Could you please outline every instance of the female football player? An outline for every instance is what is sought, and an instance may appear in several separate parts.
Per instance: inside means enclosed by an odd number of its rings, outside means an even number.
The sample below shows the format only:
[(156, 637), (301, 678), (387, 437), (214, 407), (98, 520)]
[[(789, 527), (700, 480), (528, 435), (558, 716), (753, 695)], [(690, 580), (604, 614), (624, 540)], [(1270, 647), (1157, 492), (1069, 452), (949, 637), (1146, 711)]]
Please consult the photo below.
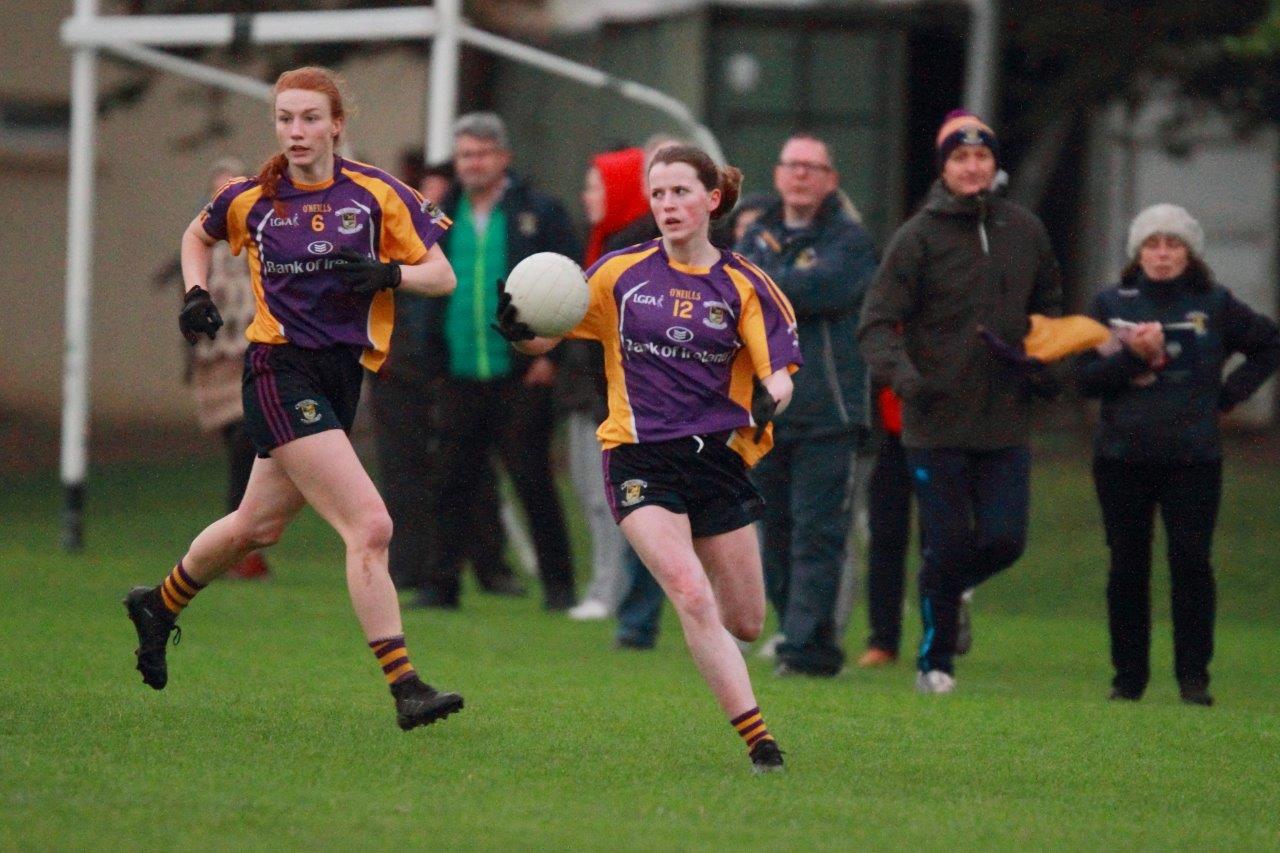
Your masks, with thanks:
[(258, 176), (228, 181), (182, 235), (181, 255), (186, 294), (178, 325), (190, 343), (203, 333), (212, 339), (223, 322), (205, 287), (213, 245), (226, 239), (235, 253), (248, 249), (257, 314), (248, 329), (243, 386), (245, 429), (258, 450), (247, 488), (237, 509), (204, 529), (158, 587), (135, 587), (124, 601), (138, 634), (137, 665), (145, 683), (158, 690), (167, 685), (166, 643), (180, 612), (202, 588), (252, 551), (273, 544), (307, 502), (340, 534), (345, 544), (347, 583), (357, 617), (394, 695), (399, 726), (405, 730), (435, 721), (463, 707), (462, 696), (436, 691), (418, 678), (405, 647), (397, 598), (387, 571), (387, 550), (393, 527), (383, 502), (347, 438), (355, 414), (364, 368), (376, 371), (385, 359), (392, 326), (394, 287), (429, 295), (447, 295), (456, 284), (452, 270), (436, 242), (450, 223), (434, 206), (382, 170), (342, 158), (334, 152), (345, 123), (343, 100), (333, 73), (309, 66), (283, 73), (274, 86), (274, 127), (281, 151), (266, 163)]
[[(708, 238), (709, 222), (733, 210), (742, 174), (731, 166), (720, 170), (705, 152), (693, 146), (673, 145), (656, 152), (647, 170), (647, 194), (661, 237), (604, 256), (589, 269), (590, 304), (584, 319), (568, 336), (602, 342), (610, 413), (598, 431), (611, 508), (624, 534), (675, 605), (693, 660), (748, 749), (754, 772), (782, 769), (782, 754), (760, 715), (742, 654), (733, 639), (754, 640), (762, 629), (765, 611), (761, 557), (753, 525), (763, 506), (745, 471), (772, 446), (771, 417), (790, 401), (792, 372), (802, 363), (791, 305), (766, 275), (733, 253), (715, 248)], [(536, 338), (504, 292), (499, 311), (499, 329), (528, 355), (546, 352), (560, 339)]]

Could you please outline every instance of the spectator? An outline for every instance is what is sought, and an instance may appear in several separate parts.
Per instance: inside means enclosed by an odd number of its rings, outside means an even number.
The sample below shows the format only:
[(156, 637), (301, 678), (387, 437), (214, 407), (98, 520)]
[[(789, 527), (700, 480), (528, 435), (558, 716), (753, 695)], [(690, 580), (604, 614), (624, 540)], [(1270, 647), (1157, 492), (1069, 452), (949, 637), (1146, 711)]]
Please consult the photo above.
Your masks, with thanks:
[[(574, 340), (563, 343), (555, 393), (561, 409), (565, 411), (571, 476), (586, 518), (592, 545), (592, 577), (583, 601), (568, 613), (575, 620), (603, 620), (614, 613), (631, 580), (623, 573), (622, 558), (625, 544), (610, 511), (600, 472), (600, 460), (596, 429), (607, 417), (603, 353), (598, 341)], [(604, 253), (604, 245), (610, 237), (640, 219), (652, 220), (643, 186), (644, 151), (639, 148), (628, 148), (594, 156), (586, 174), (582, 202), (591, 229), (583, 265), (587, 269)]]
[(1029, 384), (1018, 368), (993, 354), (977, 334), (980, 326), (1007, 340), (1020, 340), (1027, 328), (1027, 314), (1058, 312), (1061, 300), (1060, 275), (1043, 225), (1030, 211), (990, 192), (999, 162), (995, 133), (971, 113), (955, 111), (942, 123), (935, 140), (940, 173), (921, 210), (896, 231), (867, 297), (858, 334), (875, 381), (890, 385), (903, 401), (903, 442), (914, 481), (924, 547), (919, 586), (924, 633), (917, 661), (917, 689), (930, 694), (954, 691), (954, 665), (961, 593), (1011, 565), (1024, 550), (1029, 508)]
[(529, 521), (547, 610), (567, 610), (576, 604), (568, 536), (550, 464), (550, 446), (553, 426), (552, 387), (557, 367), (547, 356), (528, 358), (515, 353), (489, 325), (497, 307), (498, 283), (524, 256), (549, 250), (577, 258), (582, 250), (561, 204), (536, 190), (509, 170), (512, 158), (504, 122), (494, 113), (473, 113), (460, 117), (455, 126), (454, 163), (458, 182), (442, 204), (456, 224), (441, 243), (458, 276), (458, 289), (431, 320), (436, 338), (446, 346), (447, 372), (440, 397), (441, 451), (441, 486), (437, 514), (442, 548), (420, 592), (424, 604), (456, 608), (459, 598), (458, 560), (475, 525), (499, 526), (499, 518), (476, 518), (476, 494), (484, 484), (483, 471), (495, 451), (501, 459)]
[(870, 633), (866, 650), (858, 659), (858, 666), (866, 668), (890, 665), (897, 661), (900, 646), (907, 554), (910, 536), (912, 479), (901, 440), (902, 426), (901, 402), (889, 387), (879, 387), (875, 396), (880, 432), (877, 456), (867, 484), (868, 529), (866, 594)]
[(740, 254), (767, 273), (793, 305), (806, 369), (797, 374), (791, 406), (775, 420), (775, 449), (754, 468), (751, 476), (764, 497), (763, 562), (769, 598), (779, 616), (782, 640), (776, 648), (779, 672), (831, 677), (841, 670), (845, 658), (835, 628), (835, 608), (846, 538), (851, 523), (850, 470), (857, 447), (867, 431), (867, 372), (854, 340), (862, 299), (876, 266), (871, 240), (840, 200), (838, 177), (825, 141), (809, 135), (796, 135), (785, 141), (773, 174), (779, 201), (767, 207), (737, 247)]
[[(1207, 706), (1213, 701), (1208, 689), (1216, 604), (1210, 548), (1221, 496), (1222, 454), (1218, 416), (1247, 399), (1280, 364), (1280, 337), (1275, 322), (1251, 310), (1215, 281), (1203, 259), (1204, 235), (1199, 223), (1184, 208), (1162, 203), (1140, 212), (1130, 225), (1127, 246), (1130, 259), (1119, 284), (1096, 295), (1088, 313), (1117, 329), (1119, 342), (1079, 359), (1084, 394), (1101, 399), (1101, 414), (1095, 434), (1093, 472), (1110, 554), (1107, 594), (1113, 675), (1111, 699), (1140, 700), (1149, 679), (1151, 549), (1155, 509), (1159, 507), (1168, 542), (1174, 642), (1174, 670), (1183, 702)], [(1223, 380), (1224, 362), (1237, 351), (1246, 359)]]
[[(412, 293), (402, 293), (395, 302), (396, 318), (391, 351), (381, 371), (369, 377), (378, 461), (387, 505), (396, 531), (389, 548), (389, 571), (398, 588), (419, 588), (426, 582), (436, 561), (443, 559), (436, 516), (441, 484), (441, 450), (440, 398), (448, 357), (443, 343), (425, 328), (432, 301)], [(496, 478), (490, 463), (476, 469), (476, 488), (465, 549), (448, 554), (454, 573), (460, 573), (464, 560), (470, 562), (481, 590), (492, 595), (520, 596), (527, 592), (504, 559), (505, 541), (501, 525), (490, 523), (500, 512)], [(423, 167), (419, 157), (405, 157), (405, 169), (419, 175), (419, 190), (431, 202), (445, 197), (450, 185), (439, 177), (452, 174), (452, 164)]]
[(741, 243), (746, 234), (766, 210), (777, 203), (777, 199), (771, 194), (758, 192), (747, 194), (739, 201), (738, 205), (726, 220), (732, 243), (735, 246)]
[[(244, 353), (249, 345), (244, 333), (252, 321), (256, 307), (247, 262), (235, 257), (226, 243), (216, 243), (212, 250), (207, 287), (213, 301), (221, 307), (224, 323), (222, 334), (213, 339), (201, 337), (190, 347), (186, 378), (191, 389), (198, 424), (202, 431), (217, 435), (222, 439), (228, 465), (225, 507), (228, 512), (235, 511), (245, 493), (256, 452), (245, 432), (241, 389)], [(263, 552), (254, 550), (226, 572), (226, 578), (259, 579), (270, 575)], [(211, 192), (215, 194), (225, 183), (245, 173), (244, 164), (234, 157), (216, 161), (211, 172)], [(175, 282), (182, 284), (180, 258), (156, 274), (156, 283), (167, 288)]]

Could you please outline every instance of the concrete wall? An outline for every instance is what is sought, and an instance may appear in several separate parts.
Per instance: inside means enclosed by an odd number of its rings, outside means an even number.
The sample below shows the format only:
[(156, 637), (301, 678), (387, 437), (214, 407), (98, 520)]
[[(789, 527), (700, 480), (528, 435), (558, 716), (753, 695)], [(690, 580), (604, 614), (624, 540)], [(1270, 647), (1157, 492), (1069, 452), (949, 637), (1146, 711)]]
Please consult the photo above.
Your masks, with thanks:
[[(236, 155), (256, 168), (275, 148), (268, 104), (228, 94), (220, 108), (232, 131), (227, 137), (199, 141), (211, 115), (204, 87), (173, 76), (159, 75), (140, 104), (115, 109), (98, 123), (97, 198), (94, 213), (93, 292), (90, 390), (93, 419), (145, 423), (179, 423), (191, 418), (191, 402), (181, 382), (185, 347), (176, 331), (177, 290), (157, 290), (150, 282), (155, 271), (176, 256), (181, 232), (208, 197), (208, 165), (221, 156)], [(6, 274), (0, 281), (0, 339), (7, 344), (0, 365), (0, 407), (52, 420), (61, 407), (63, 292), (65, 273), (66, 185), (65, 153), (38, 157), (0, 146), (0, 257), (6, 258)], [(341, 69), (356, 111), (348, 134), (354, 155), (393, 169), (403, 148), (421, 145), (424, 131), (426, 64), (407, 48), (349, 62)], [(70, 56), (57, 41), (57, 27), (71, 6), (52, 11), (38, 0), (6, 0), (4, 16), (15, 10), (20, 27), (0, 27), (0, 98), (67, 100)], [(127, 72), (103, 61), (101, 80), (104, 88)], [(189, 139), (198, 141), (193, 148), (180, 147)], [(253, 64), (236, 68), (252, 74)]]

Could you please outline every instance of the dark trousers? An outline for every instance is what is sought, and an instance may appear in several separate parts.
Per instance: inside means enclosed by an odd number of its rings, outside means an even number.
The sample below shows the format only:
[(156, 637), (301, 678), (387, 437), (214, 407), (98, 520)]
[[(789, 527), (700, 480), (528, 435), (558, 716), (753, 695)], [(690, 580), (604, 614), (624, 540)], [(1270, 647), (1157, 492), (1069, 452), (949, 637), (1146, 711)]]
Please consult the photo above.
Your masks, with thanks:
[(762, 552), (767, 594), (780, 618), (780, 627), (785, 639), (777, 648), (778, 660), (796, 670), (823, 675), (834, 675), (843, 665), (844, 655), (835, 632), (835, 606), (852, 509), (849, 493), (849, 475), (857, 441), (853, 434), (798, 440), (780, 440), (750, 473), (765, 502), (762, 530)]
[(1094, 476), (1110, 553), (1107, 593), (1112, 661), (1115, 672), (1113, 687), (1136, 696), (1142, 693), (1149, 681), (1150, 609), (1150, 582), (1155, 508), (1159, 507), (1166, 534), (1171, 584), (1175, 676), (1181, 684), (1208, 686), (1208, 665), (1212, 657), (1216, 599), (1215, 583), (1210, 562), (1212, 539), (1221, 497), (1222, 460), (1194, 463), (1135, 463), (1095, 458)]
[(256, 449), (244, 430), (244, 422), (240, 420), (223, 427), (221, 432), (227, 456), (228, 468), (228, 483), (226, 499), (227, 512), (234, 512), (243, 500), (256, 455)]
[(952, 673), (960, 595), (1013, 564), (1025, 549), (1029, 509), (1029, 449), (1023, 446), (984, 451), (944, 448), (908, 449), (907, 454), (916, 493), (923, 544), (923, 563), (919, 580), (923, 634), (917, 664), (920, 671), (939, 670)]
[(626, 592), (617, 609), (618, 628), (616, 636), (619, 641), (629, 645), (648, 648), (656, 643), (665, 594), (660, 586), (632, 548), (628, 544), (624, 549), (622, 564), (627, 579)]
[(442, 554), (428, 580), (440, 592), (457, 591), (457, 569), (450, 556), (466, 552), (473, 525), (469, 520), (475, 510), (475, 499), (483, 485), (491, 454), (496, 454), (506, 470), (527, 516), (547, 606), (558, 608), (572, 606), (575, 595), (570, 549), (564, 517), (550, 464), (550, 447), (554, 423), (550, 387), (526, 386), (517, 379), (473, 381), (449, 379), (442, 388), (440, 412), (441, 470), (438, 516)]
[[(469, 560), (481, 586), (488, 586), (513, 573), (504, 558), (505, 538), (501, 527), (499, 498), (493, 469), (487, 461), (476, 470), (471, 510), (467, 519), (466, 549), (442, 555), (437, 517), (441, 475), (440, 384), (414, 380), (385, 371), (371, 381), (370, 395), (381, 484), (395, 531), (389, 548), (389, 571), (398, 588), (421, 588), (428, 580), (435, 564), (444, 559), (452, 566), (447, 572), (455, 581), (446, 598), (457, 596), (456, 581), (464, 560)], [(446, 573), (445, 569), (435, 568), (434, 573)]]
[(870, 631), (868, 646), (897, 654), (900, 647), (907, 553), (910, 537), (912, 480), (905, 453), (898, 436), (885, 432), (881, 440), (875, 465), (868, 479), (866, 498), (869, 530), (866, 585)]

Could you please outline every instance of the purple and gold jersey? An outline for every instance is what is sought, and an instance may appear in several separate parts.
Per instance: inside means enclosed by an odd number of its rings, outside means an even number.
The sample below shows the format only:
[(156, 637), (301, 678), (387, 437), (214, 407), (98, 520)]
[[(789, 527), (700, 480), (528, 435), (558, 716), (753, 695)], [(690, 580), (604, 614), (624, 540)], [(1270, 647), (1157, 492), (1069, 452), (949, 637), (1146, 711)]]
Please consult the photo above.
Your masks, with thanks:
[(280, 180), (277, 201), (266, 200), (256, 178), (234, 179), (221, 188), (201, 214), (201, 224), (210, 237), (227, 240), (236, 255), (246, 246), (256, 305), (255, 319), (245, 333), (250, 341), (268, 344), (291, 343), (312, 350), (345, 343), (364, 347), (361, 364), (376, 372), (387, 356), (393, 322), (393, 294), (387, 289), (368, 296), (353, 293), (336, 271), (333, 258), (345, 246), (385, 262), (418, 264), (449, 226), (450, 220), (433, 204), (386, 172), (368, 165), (336, 157), (332, 179), (316, 185), (293, 184), (286, 175)]
[(597, 340), (603, 344), (610, 414), (596, 433), (606, 449), (623, 444), (663, 441), (688, 436), (735, 430), (729, 444), (751, 466), (772, 447), (771, 427), (758, 445), (752, 441), (750, 406), (754, 376), (762, 379), (783, 368), (794, 372), (802, 363), (794, 314), (789, 302), (767, 275), (737, 254), (725, 251), (712, 267), (700, 270), (670, 260), (659, 239), (606, 255), (588, 270), (590, 299), (586, 317), (567, 337)]

